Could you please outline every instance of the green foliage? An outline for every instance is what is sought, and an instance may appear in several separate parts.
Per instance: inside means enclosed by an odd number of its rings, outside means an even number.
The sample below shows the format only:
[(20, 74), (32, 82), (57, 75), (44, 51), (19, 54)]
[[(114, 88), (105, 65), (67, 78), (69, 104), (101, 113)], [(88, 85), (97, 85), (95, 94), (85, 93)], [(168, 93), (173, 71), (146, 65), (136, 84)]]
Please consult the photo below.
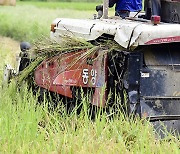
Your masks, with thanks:
[[(54, 10), (45, 7), (47, 6), (50, 7), (45, 3), (41, 3), (46, 5), (46, 6), (41, 8), (31, 5), (24, 4), (20, 5), (16, 4), (18, 5), (16, 7), (8, 6), (0, 6), (0, 26), (1, 30), (0, 31), (0, 35), (10, 37), (20, 41), (26, 41), (33, 42), (37, 40), (37, 38), (41, 38), (42, 36), (49, 37), (50, 31), (50, 26), (53, 20), (58, 17), (65, 18), (65, 17), (70, 18), (70, 17), (75, 18), (91, 18), (93, 13), (96, 11), (92, 10), (94, 11), (85, 11), (73, 10), (73, 14), (72, 15), (72, 10), (66, 9), (58, 9)], [(55, 4), (51, 7), (54, 8)]]
[[(7, 6), (0, 6), (0, 35), (10, 37), (16, 40), (21, 41), (35, 42), (39, 37), (40, 39), (43, 35), (44, 36), (49, 38), (50, 30), (50, 26), (54, 19), (59, 18), (92, 18), (94, 13), (96, 13), (95, 8), (95, 7), (98, 3), (85, 3), (77, 3), (55, 2), (18, 2), (16, 6), (17, 7)], [(110, 13), (113, 14), (113, 12)]]
[(98, 114), (95, 121), (91, 121), (86, 114), (88, 109), (86, 99), (81, 100), (84, 108), (79, 116), (73, 113), (69, 115), (64, 112), (64, 108), (59, 102), (59, 107), (53, 113), (48, 111), (46, 105), (42, 106), (37, 105), (37, 97), (33, 96), (32, 92), (28, 90), (26, 84), (22, 84), (20, 90), (17, 90), (15, 83), (11, 83), (7, 89), (0, 89), (0, 99), (1, 101), (0, 106), (1, 110), (0, 115), (0, 151), (3, 153), (48, 153), (52, 152), (67, 153), (175, 153), (179, 154), (179, 141), (171, 136), (163, 140), (158, 140), (156, 139), (151, 125), (145, 121), (137, 119), (126, 119), (121, 113), (110, 120), (106, 114)]
[(63, 1), (59, 2), (44, 2), (36, 1), (38, 2), (34, 1), (29, 1), (25, 2), (18, 2), (18, 5), (24, 6), (25, 5), (30, 5), (35, 6), (39, 8), (43, 8), (56, 9), (69, 9), (85, 11), (91, 11), (95, 10), (96, 5), (101, 4), (101, 2), (97, 3), (99, 2), (94, 2), (92, 1), (87, 3), (87, 2), (61, 2)]
[[(49, 31), (45, 28), (44, 27), (42, 22), (38, 22), (38, 20), (41, 18), (34, 15), (31, 16), (28, 11), (27, 8), (21, 8), (17, 6), (16, 8), (11, 9), (10, 7), (2, 8), (0, 12), (0, 25), (1, 29), (0, 34), (4, 36), (10, 37), (20, 41), (26, 40), (30, 40), (31, 41), (35, 38), (41, 35), (47, 35), (47, 31)], [(47, 21), (46, 19), (44, 22)], [(6, 10), (9, 9), (9, 11)], [(12, 15), (13, 13), (13, 17)], [(32, 21), (34, 22), (31, 22)]]

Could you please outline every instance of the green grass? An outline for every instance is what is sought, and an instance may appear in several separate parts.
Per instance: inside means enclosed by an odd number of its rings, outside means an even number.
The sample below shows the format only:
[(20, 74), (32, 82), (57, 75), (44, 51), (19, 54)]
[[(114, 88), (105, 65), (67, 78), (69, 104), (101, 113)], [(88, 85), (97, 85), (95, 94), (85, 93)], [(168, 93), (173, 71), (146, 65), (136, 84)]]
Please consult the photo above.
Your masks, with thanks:
[(94, 13), (96, 13), (94, 7), (95, 9), (96, 4), (94, 3), (81, 3), (71, 3), (73, 4), (65, 3), (59, 3), (33, 2), (18, 2), (16, 6), (17, 7), (7, 6), (0, 6), (0, 35), (10, 37), (16, 40), (21, 41), (27, 41), (32, 42), (43, 36), (49, 37), (50, 31), (50, 25), (53, 21), (54, 19), (59, 18), (92, 18)]
[(71, 10), (60, 10), (44, 9), (40, 9), (33, 6), (31, 6), (25, 5), (27, 6), (5, 7), (0, 7), (0, 26), (1, 30), (0, 31), (0, 35), (10, 37), (20, 41), (29, 41), (31, 42), (42, 36), (46, 36), (49, 37), (50, 31), (50, 26), (52, 22), (55, 18), (61, 17), (65, 17), (82, 18), (88, 17), (90, 18), (92, 13), (89, 11), (76, 11), (76, 9), (72, 15)]
[(32, 92), (28, 91), (25, 84), (21, 85), (21, 90), (17, 91), (14, 82), (6, 89), (0, 90), (0, 101), (1, 99), (0, 108), (0, 152), (3, 153), (75, 153), (149, 153), (179, 153), (179, 141), (171, 136), (163, 140), (157, 140), (155, 137), (152, 126), (147, 122), (140, 120), (128, 120), (122, 115), (116, 116), (113, 120), (109, 120), (106, 114), (101, 115), (101, 118), (97, 118), (94, 122), (88, 119), (86, 115), (86, 110), (83, 110), (79, 117), (74, 114), (68, 115), (64, 112), (63, 107), (59, 107), (59, 112), (49, 113), (46, 107), (38, 106), (36, 105), (37, 101), (37, 97), (33, 96)]
[(17, 4), (21, 6), (28, 5), (37, 6), (35, 7), (42, 8), (57, 9), (68, 9), (75, 10), (86, 11), (90, 11), (95, 10), (95, 6), (99, 4), (100, 4), (102, 3), (94, 2), (70, 2), (72, 3), (66, 2), (18, 2)]
[(69, 17), (76, 18), (91, 18), (93, 13), (93, 11), (83, 11), (73, 10), (72, 14), (72, 10), (66, 9), (59, 9), (55, 10), (47, 8), (45, 8), (39, 9), (39, 8), (32, 5), (17, 5), (16, 7), (6, 6), (1, 6), (0, 9), (0, 26), (1, 30), (0, 31), (0, 35), (1, 35), (13, 38), (20, 41), (29, 41), (31, 42), (42, 36), (46, 36), (49, 37), (50, 29), (50, 25), (55, 18), (61, 17), (71, 18)]

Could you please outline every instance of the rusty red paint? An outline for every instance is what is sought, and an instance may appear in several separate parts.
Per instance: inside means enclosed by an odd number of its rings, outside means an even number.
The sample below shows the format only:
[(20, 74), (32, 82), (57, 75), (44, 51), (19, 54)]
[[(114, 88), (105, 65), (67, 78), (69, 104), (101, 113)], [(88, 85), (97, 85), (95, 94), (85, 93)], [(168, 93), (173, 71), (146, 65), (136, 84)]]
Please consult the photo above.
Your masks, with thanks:
[[(44, 60), (35, 71), (35, 81), (37, 85), (50, 91), (58, 93), (64, 96), (72, 98), (72, 94), (71, 87), (82, 87), (86, 88), (90, 87), (91, 88), (95, 88), (95, 92), (93, 96), (92, 103), (97, 105), (100, 106), (105, 106), (106, 92), (102, 94), (103, 98), (103, 102), (100, 98), (101, 97), (99, 91), (105, 84), (107, 80), (107, 55), (105, 54), (97, 55), (98, 53), (91, 55), (90, 55), (86, 58), (78, 58), (87, 51), (85, 50), (79, 50), (81, 51), (72, 52), (64, 54), (61, 54), (58, 56)], [(94, 59), (92, 65), (88, 64), (87, 61), (88, 58)]]
[(151, 40), (145, 43), (145, 44), (149, 45), (152, 44), (156, 44), (167, 43), (176, 42), (180, 42), (180, 36), (174, 36), (176, 37), (171, 37), (159, 38)]

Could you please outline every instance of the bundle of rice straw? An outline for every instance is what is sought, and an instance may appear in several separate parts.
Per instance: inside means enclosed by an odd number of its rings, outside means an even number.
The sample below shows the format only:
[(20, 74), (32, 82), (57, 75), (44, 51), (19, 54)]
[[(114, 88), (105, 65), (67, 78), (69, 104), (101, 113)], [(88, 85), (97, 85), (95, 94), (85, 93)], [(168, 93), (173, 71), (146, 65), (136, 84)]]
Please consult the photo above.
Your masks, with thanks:
[(16, 78), (18, 84), (20, 84), (25, 80), (31, 75), (33, 75), (33, 73), (37, 66), (44, 60), (50, 57), (52, 57), (61, 54), (78, 51), (79, 50), (86, 50), (86, 52), (75, 60), (72, 64), (72, 65), (77, 62), (80, 58), (84, 59), (89, 55), (96, 52), (97, 50), (102, 49), (108, 49), (109, 52), (113, 50), (114, 49), (119, 49), (120, 47), (117, 43), (112, 40), (103, 41), (103, 42), (95, 46), (88, 42), (82, 39), (80, 39), (69, 37), (63, 37), (61, 43), (58, 43), (49, 39), (44, 38), (34, 43), (33, 47), (30, 51), (31, 58), (31, 62), (30, 65), (25, 68)]

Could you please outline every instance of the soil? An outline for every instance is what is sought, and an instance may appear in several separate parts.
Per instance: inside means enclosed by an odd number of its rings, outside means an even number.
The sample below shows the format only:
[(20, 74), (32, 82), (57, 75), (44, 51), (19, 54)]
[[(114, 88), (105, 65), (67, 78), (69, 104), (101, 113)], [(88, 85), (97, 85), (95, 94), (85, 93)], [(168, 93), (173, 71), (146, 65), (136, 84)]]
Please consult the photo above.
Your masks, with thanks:
[(6, 63), (7, 65), (7, 63), (11, 64), (14, 68), (16, 66), (16, 62), (17, 56), (19, 53), (20, 51), (19, 44), (20, 46), (20, 42), (19, 42), (7, 37), (0, 36), (0, 63)]

